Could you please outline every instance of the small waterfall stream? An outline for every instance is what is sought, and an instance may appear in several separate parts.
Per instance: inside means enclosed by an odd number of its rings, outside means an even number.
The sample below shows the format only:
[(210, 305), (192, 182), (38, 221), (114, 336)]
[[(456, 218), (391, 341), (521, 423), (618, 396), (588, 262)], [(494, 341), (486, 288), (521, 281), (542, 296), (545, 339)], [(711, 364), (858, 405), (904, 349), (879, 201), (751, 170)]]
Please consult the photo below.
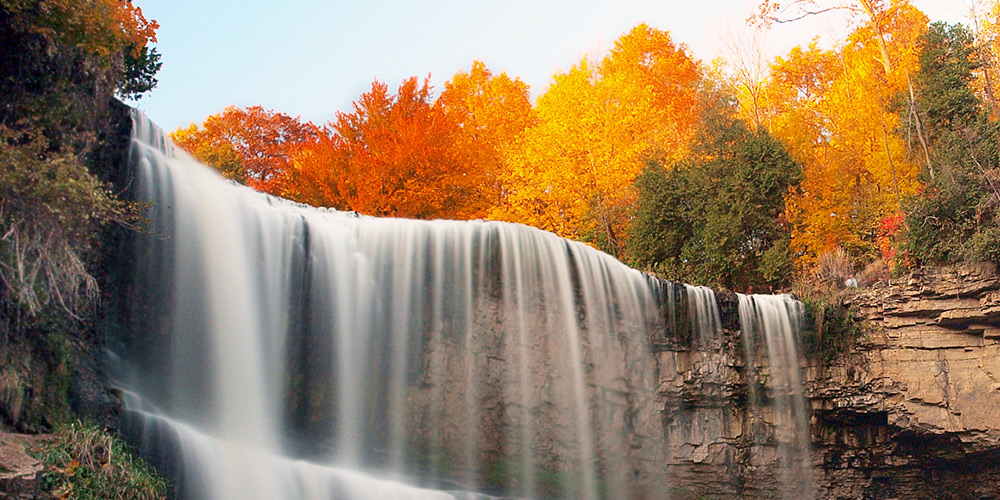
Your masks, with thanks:
[[(173, 146), (146, 117), (135, 112), (131, 159), (137, 184), (132, 197), (148, 204), (149, 231), (137, 242), (128, 335), (116, 351), (117, 383), (125, 395), (129, 418), (142, 448), (174, 472), (179, 497), (195, 499), (433, 499), (494, 497), (611, 499), (668, 497), (671, 486), (664, 468), (668, 460), (651, 332), (678, 328), (675, 285), (647, 276), (590, 247), (521, 225), (479, 221), (467, 222), (378, 219), (293, 204), (229, 183)], [(740, 310), (763, 326), (769, 355), (786, 356), (770, 370), (781, 390), (795, 418), (805, 415), (794, 349), (794, 326), (775, 324), (793, 317), (789, 298), (740, 297)], [(722, 331), (714, 293), (708, 288), (684, 286), (693, 336), (703, 342)]]
[[(796, 343), (803, 313), (802, 303), (786, 295), (738, 295), (744, 354), (748, 364), (753, 364), (762, 339), (768, 377), (766, 388), (770, 393), (765, 396), (774, 404), (774, 435), (780, 467), (780, 489), (783, 498), (814, 498), (813, 488), (808, 415), (803, 394), (803, 383), (799, 367), (798, 349)], [(751, 380), (748, 384), (750, 416), (759, 415), (765, 387), (761, 387)]]

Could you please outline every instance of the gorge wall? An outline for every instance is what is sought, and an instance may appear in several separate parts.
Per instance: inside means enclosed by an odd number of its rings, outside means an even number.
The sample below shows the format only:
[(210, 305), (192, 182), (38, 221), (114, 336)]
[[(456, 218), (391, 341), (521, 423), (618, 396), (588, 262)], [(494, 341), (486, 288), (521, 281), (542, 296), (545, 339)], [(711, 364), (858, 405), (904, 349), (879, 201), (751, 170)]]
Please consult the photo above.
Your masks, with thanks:
[[(818, 499), (1000, 499), (1000, 398), (1000, 278), (992, 263), (945, 269), (930, 268), (847, 296), (845, 306), (852, 306), (869, 323), (863, 334), (847, 350), (825, 360), (820, 355), (803, 357), (813, 450), (813, 478)], [(746, 410), (751, 381), (766, 384), (769, 374), (754, 357), (741, 354), (739, 337), (731, 327), (708, 349), (691, 349), (666, 339), (654, 339), (664, 420), (671, 452), (667, 467), (677, 479), (674, 484), (692, 498), (772, 498), (776, 496), (774, 465), (776, 458), (773, 416), (766, 405), (756, 416)], [(724, 318), (733, 316), (724, 296), (719, 296)]]
[(825, 471), (825, 486), (831, 498), (935, 498), (992, 499), (1000, 497), (1000, 469), (995, 464), (1000, 455), (1000, 301), (1000, 279), (992, 263), (945, 269), (928, 268), (853, 297), (850, 302), (871, 322), (870, 332), (857, 348), (828, 366), (816, 365), (808, 367), (809, 394), (813, 407), (817, 465)]

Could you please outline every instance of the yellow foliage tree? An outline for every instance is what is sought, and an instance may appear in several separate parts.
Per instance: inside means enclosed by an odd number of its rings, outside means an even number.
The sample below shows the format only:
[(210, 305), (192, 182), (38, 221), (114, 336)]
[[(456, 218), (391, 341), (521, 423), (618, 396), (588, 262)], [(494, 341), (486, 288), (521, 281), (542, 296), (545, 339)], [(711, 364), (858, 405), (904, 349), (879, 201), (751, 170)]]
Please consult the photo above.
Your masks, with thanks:
[(505, 203), (491, 212), (491, 218), (527, 223), (570, 238), (587, 240), (614, 254), (619, 252), (636, 196), (633, 183), (648, 158), (671, 164), (680, 158), (689, 146), (697, 120), (696, 87), (700, 77), (699, 65), (688, 55), (685, 47), (674, 44), (668, 33), (640, 24), (618, 39), (610, 53), (596, 66), (586, 57), (566, 73), (556, 75), (548, 91), (538, 99), (535, 110), (537, 121), (506, 155), (507, 171)]
[(457, 128), (453, 135), (452, 145), (464, 166), (465, 175), (475, 177), (473, 182), (480, 187), (478, 194), (464, 210), (472, 217), (484, 217), (492, 208), (501, 204), (504, 197), (503, 180), (509, 175), (504, 171), (503, 152), (534, 122), (528, 86), (518, 78), (511, 79), (504, 73), (495, 76), (481, 61), (475, 61), (469, 73), (461, 71), (445, 84), (445, 88), (436, 103)]
[(807, 49), (795, 48), (786, 58), (778, 58), (773, 66), (767, 95), (771, 96), (774, 118), (769, 122), (772, 133), (783, 140), (796, 159), (803, 164), (804, 178), (798, 190), (788, 198), (787, 215), (793, 226), (791, 247), (801, 269), (812, 267), (820, 254), (844, 246), (856, 254), (877, 252), (876, 234), (879, 220), (900, 210), (902, 198), (917, 191), (918, 162), (922, 162), (917, 137), (908, 142), (894, 134), (903, 121), (912, 118), (905, 99), (910, 87), (909, 75), (918, 69), (917, 38), (926, 30), (927, 18), (920, 11), (904, 3), (888, 8), (854, 31), (840, 51), (821, 51), (814, 45)]

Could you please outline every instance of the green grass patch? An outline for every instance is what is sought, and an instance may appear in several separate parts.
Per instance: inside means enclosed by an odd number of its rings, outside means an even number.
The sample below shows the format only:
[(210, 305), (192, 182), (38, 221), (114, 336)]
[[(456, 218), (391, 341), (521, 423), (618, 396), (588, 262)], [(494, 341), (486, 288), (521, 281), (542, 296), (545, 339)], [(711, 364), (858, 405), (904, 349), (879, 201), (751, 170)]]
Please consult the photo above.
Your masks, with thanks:
[(74, 423), (57, 429), (50, 438), (27, 451), (44, 464), (43, 488), (54, 497), (60, 498), (86, 500), (108, 499), (123, 500), (143, 500), (162, 499), (166, 497), (167, 484), (147, 463), (133, 453), (129, 446), (115, 436), (96, 426)]

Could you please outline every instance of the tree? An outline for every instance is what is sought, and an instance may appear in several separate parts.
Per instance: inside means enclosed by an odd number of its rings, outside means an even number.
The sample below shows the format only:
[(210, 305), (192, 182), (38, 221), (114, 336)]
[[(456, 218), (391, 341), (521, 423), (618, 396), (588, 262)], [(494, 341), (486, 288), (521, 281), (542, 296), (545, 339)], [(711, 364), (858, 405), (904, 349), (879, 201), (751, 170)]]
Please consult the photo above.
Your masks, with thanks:
[(503, 180), (509, 176), (503, 158), (504, 153), (534, 120), (530, 102), (528, 86), (519, 79), (511, 79), (504, 73), (495, 76), (481, 61), (475, 61), (469, 73), (461, 71), (445, 84), (445, 89), (437, 101), (443, 112), (457, 127), (453, 145), (467, 175), (478, 177), (475, 181), (482, 189), (476, 199), (470, 200), (466, 210), (471, 216), (484, 217), (489, 210), (501, 204), (505, 195)]
[(160, 56), (151, 44), (156, 43), (156, 30), (159, 26), (155, 20), (147, 20), (139, 7), (129, 1), (113, 0), (0, 0), (0, 7), (32, 31), (64, 45), (78, 48), (95, 58), (103, 66), (112, 68), (118, 94), (126, 98), (139, 98), (144, 93), (154, 88), (157, 82), (155, 75), (161, 67)]
[(419, 84), (416, 78), (405, 79), (394, 96), (385, 84), (376, 80), (371, 91), (362, 95), (351, 113), (338, 113), (336, 120), (324, 128), (257, 106), (242, 109), (229, 106), (223, 113), (208, 117), (202, 126), (193, 125), (173, 132), (173, 140), (203, 162), (214, 166), (226, 177), (255, 188), (299, 202), (382, 216), (467, 219), (485, 216), (488, 210), (500, 203), (504, 165), (501, 154), (532, 120), (527, 85), (502, 74), (495, 77), (481, 62), (474, 63), (470, 73), (458, 72), (437, 101), (432, 100), (429, 80)]
[(635, 181), (639, 192), (635, 221), (631, 228), (627, 246), (629, 259), (635, 265), (653, 270), (670, 278), (739, 289), (754, 285), (787, 283), (791, 275), (791, 257), (788, 247), (790, 227), (783, 217), (785, 195), (801, 179), (801, 170), (782, 145), (763, 128), (751, 132), (744, 121), (734, 118), (738, 106), (733, 99), (720, 95), (708, 95), (703, 110), (703, 117), (692, 151), (672, 170), (668, 171), (653, 160)]
[(942, 264), (968, 260), (1000, 261), (1000, 127), (989, 119), (988, 112), (975, 90), (975, 73), (980, 67), (981, 61), (970, 33), (960, 25), (950, 26), (936, 22), (920, 40), (920, 70), (915, 77), (917, 106), (926, 122), (934, 163), (942, 169), (929, 183), (922, 194), (911, 198), (900, 245), (918, 263)]
[[(881, 220), (900, 211), (903, 198), (918, 191), (917, 164), (927, 162), (926, 148), (911, 146), (926, 140), (909, 103), (910, 74), (917, 70), (916, 40), (926, 28), (926, 17), (911, 6), (901, 3), (872, 13), (876, 16), (856, 29), (839, 51), (822, 51), (813, 46), (808, 50), (796, 49), (786, 58), (779, 58), (773, 66), (768, 95), (777, 100), (770, 124), (773, 133), (785, 142), (793, 156), (804, 165), (804, 177), (799, 189), (788, 201), (788, 217), (793, 226), (791, 247), (800, 268), (813, 267), (820, 255), (839, 247), (847, 248), (852, 254), (874, 257), (878, 252), (878, 228)], [(907, 138), (894, 133), (911, 122), (918, 132)], [(904, 96), (905, 105), (900, 107), (895, 104), (897, 96)]]
[(229, 106), (222, 113), (207, 117), (201, 128), (192, 124), (186, 129), (179, 129), (170, 135), (174, 141), (201, 161), (215, 167), (225, 176), (261, 191), (281, 196), (291, 167), (292, 151), (302, 144), (317, 141), (321, 131), (311, 123), (302, 123), (298, 118), (268, 110), (260, 106), (241, 108)]
[(571, 238), (587, 240), (614, 254), (621, 252), (625, 231), (635, 199), (633, 182), (648, 157), (669, 165), (681, 157), (693, 135), (697, 106), (695, 93), (699, 78), (699, 68), (684, 47), (675, 45), (668, 33), (640, 24), (618, 39), (610, 53), (597, 66), (585, 58), (566, 73), (556, 75), (548, 91), (538, 99), (535, 110), (538, 121), (506, 156), (509, 165), (506, 203), (491, 214), (493, 218), (527, 223)]
[(738, 32), (731, 29), (723, 38), (726, 59), (719, 58), (713, 61), (713, 68), (717, 75), (717, 80), (725, 83), (729, 88), (731, 93), (737, 97), (740, 117), (757, 128), (764, 126), (770, 117), (766, 81), (769, 67), (765, 55), (765, 46), (766, 32), (758, 30)]
[(431, 102), (431, 90), (427, 79), (420, 85), (415, 77), (406, 80), (400, 85), (397, 95), (390, 95), (385, 84), (376, 80), (371, 90), (354, 103), (354, 113), (339, 113), (332, 127), (334, 131), (334, 155), (328, 166), (335, 191), (343, 198), (347, 208), (370, 215), (421, 218), (468, 218), (477, 214), (481, 203), (471, 202), (481, 196), (479, 189), (479, 177), (453, 148), (459, 125), (446, 114), (441, 106)]

